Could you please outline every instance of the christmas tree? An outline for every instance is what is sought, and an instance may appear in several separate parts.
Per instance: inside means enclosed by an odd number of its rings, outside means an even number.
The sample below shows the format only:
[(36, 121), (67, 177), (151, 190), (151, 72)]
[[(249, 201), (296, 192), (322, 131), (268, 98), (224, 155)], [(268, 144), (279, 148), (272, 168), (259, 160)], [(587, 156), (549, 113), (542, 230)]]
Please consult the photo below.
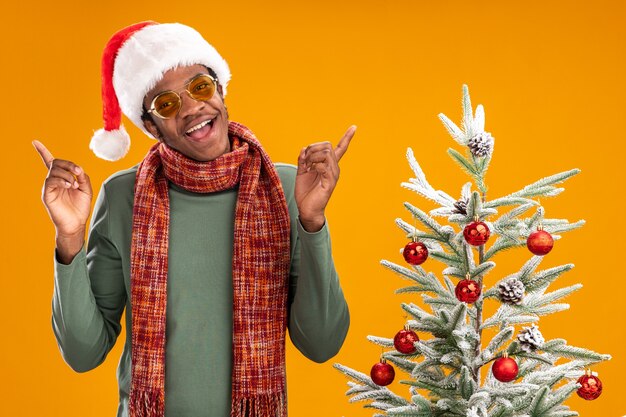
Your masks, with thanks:
[[(553, 290), (548, 289), (561, 275), (573, 268), (573, 263), (539, 270), (540, 263), (563, 233), (581, 227), (584, 223), (546, 217), (538, 198), (555, 196), (564, 191), (557, 185), (580, 172), (576, 169), (546, 177), (503, 197), (487, 200), (485, 177), (493, 154), (494, 138), (484, 130), (485, 116), (481, 104), (473, 111), (467, 86), (463, 86), (463, 120), (461, 129), (443, 114), (439, 116), (450, 135), (464, 150), (465, 155), (451, 148), (447, 153), (473, 179), (462, 187), (460, 200), (432, 187), (409, 147), (406, 157), (416, 177), (401, 185), (440, 205), (428, 214), (408, 202), (404, 204), (413, 221), (395, 220), (410, 241), (402, 250), (407, 267), (383, 259), (380, 264), (411, 282), (410, 286), (399, 289), (396, 293), (419, 293), (430, 312), (414, 303), (402, 303), (402, 308), (412, 319), (392, 338), (368, 336), (368, 340), (387, 349), (367, 375), (340, 364), (333, 365), (351, 379), (347, 393), (351, 401), (368, 401), (366, 407), (381, 410), (376, 416), (434, 416), (500, 417), (519, 416), (565, 417), (579, 415), (562, 403), (575, 392), (585, 399), (596, 399), (603, 388), (598, 377), (587, 368), (591, 364), (610, 359), (607, 355), (568, 345), (565, 339), (545, 340), (536, 324), (540, 317), (568, 309), (562, 299), (583, 286), (579, 284)], [(530, 256), (520, 270), (499, 280), (485, 276), (496, 268), (495, 257), (503, 251), (521, 247)], [(405, 372), (410, 400), (396, 394), (386, 387), (395, 377), (395, 367)], [(420, 265), (428, 259), (444, 264), (443, 281)], [(484, 317), (483, 306), (487, 303), (497, 303), (497, 310), (489, 317)], [(449, 224), (445, 226), (434, 217), (445, 217)], [(483, 369), (487, 370), (485, 378), (480, 377)], [(487, 341), (487, 334), (495, 334)]]

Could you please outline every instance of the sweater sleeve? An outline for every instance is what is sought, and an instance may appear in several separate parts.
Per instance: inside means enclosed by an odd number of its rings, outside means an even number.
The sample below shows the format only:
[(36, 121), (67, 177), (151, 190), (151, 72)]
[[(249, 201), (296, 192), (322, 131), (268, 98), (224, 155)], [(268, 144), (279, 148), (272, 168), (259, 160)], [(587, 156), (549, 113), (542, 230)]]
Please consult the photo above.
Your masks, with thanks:
[(121, 260), (118, 250), (108, 237), (108, 219), (109, 213), (106, 194), (103, 186), (96, 201), (90, 227), (87, 250), (83, 248), (68, 265), (58, 262), (55, 250), (54, 263), (54, 289), (52, 301), (52, 328), (64, 360), (76, 372), (86, 372), (100, 365), (114, 345), (121, 330), (120, 322), (126, 301), (126, 295)]
[(348, 307), (342, 291), (332, 257), (330, 237), (326, 221), (320, 231), (313, 233), (306, 232), (297, 218), (297, 235), (291, 270), (289, 330), (291, 341), (308, 358), (319, 363), (325, 362), (337, 354), (346, 337), (350, 320)]

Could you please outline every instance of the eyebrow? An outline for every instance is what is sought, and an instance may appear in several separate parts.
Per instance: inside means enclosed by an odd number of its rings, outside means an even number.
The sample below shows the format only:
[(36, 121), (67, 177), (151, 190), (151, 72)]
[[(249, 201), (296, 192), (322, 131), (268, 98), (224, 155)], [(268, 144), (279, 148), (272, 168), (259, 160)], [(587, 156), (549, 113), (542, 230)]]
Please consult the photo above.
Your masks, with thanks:
[[(185, 81), (184, 85), (186, 85), (190, 83), (193, 79), (200, 75), (210, 75), (210, 74), (202, 72), (201, 72), (192, 76)], [(155, 94), (154, 97), (151, 98), (147, 101), (150, 101), (154, 99), (157, 95), (164, 91), (174, 91), (172, 90), (166, 90), (168, 89), (164, 90)], [(145, 98), (148, 98), (148, 95), (146, 95)]]
[(208, 75), (210, 74), (206, 74), (202, 72), (201, 72), (199, 73), (198, 73), (188, 79), (185, 83), (185, 85), (189, 83), (189, 82), (195, 78), (200, 75)]

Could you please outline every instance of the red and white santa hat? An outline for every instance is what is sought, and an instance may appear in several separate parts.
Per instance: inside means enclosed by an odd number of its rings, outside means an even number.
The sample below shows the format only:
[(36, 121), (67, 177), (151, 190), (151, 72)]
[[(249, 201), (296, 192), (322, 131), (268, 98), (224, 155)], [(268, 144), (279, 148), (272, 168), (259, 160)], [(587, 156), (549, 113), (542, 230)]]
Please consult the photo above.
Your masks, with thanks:
[(125, 114), (132, 122), (149, 136), (153, 137), (145, 128), (141, 119), (143, 111), (143, 98), (162, 79), (164, 72), (177, 67), (198, 64), (204, 65), (214, 70), (225, 96), (227, 85), (231, 77), (229, 66), (216, 50), (194, 28), (178, 23), (160, 24), (156, 22), (148, 21), (129, 26), (114, 34), (108, 42), (104, 50), (102, 60), (102, 92), (104, 128), (96, 131), (91, 140), (90, 147), (97, 156), (106, 160), (115, 161), (125, 156), (130, 146), (130, 137), (121, 123), (121, 113)]

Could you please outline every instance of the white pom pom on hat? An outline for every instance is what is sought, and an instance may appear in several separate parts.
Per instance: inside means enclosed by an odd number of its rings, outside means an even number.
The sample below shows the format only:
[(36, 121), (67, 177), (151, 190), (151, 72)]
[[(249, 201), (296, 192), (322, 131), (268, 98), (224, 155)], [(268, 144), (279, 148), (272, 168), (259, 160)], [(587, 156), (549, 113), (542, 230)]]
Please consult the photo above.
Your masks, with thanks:
[(200, 64), (211, 68), (216, 74), (224, 95), (231, 76), (228, 65), (216, 50), (194, 28), (178, 23), (160, 24), (151, 20), (130, 25), (114, 34), (105, 47), (102, 59), (102, 91), (104, 128), (95, 132), (89, 146), (99, 158), (112, 161), (118, 160), (125, 156), (130, 146), (130, 137), (121, 123), (121, 113), (125, 114), (134, 124), (150, 137), (154, 137), (144, 127), (142, 119), (144, 97), (162, 78), (164, 73), (180, 66)]
[(124, 157), (130, 148), (130, 137), (122, 124), (119, 129), (113, 130), (106, 130), (102, 128), (96, 131), (92, 137), (90, 144), (90, 148), (95, 154), (99, 158), (111, 161), (115, 161)]

